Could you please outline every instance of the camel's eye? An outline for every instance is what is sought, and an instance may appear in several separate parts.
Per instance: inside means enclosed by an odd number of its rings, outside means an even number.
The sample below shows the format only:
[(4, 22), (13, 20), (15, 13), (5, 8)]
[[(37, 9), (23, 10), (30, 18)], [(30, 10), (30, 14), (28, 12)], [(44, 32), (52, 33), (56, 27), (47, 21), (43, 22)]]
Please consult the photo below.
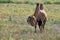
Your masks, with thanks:
[(31, 22), (31, 17), (28, 17), (27, 22)]

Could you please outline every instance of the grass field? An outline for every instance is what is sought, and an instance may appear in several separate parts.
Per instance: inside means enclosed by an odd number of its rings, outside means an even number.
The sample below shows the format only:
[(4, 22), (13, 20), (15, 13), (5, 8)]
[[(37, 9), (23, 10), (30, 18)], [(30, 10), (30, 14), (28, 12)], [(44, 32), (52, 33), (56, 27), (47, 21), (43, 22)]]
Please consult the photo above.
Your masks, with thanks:
[(0, 3), (18, 3), (29, 4), (34, 4), (38, 2), (41, 3), (49, 4), (53, 3), (56, 4), (60, 4), (60, 0), (0, 0)]
[(8, 4), (4, 3), (6, 4), (2, 3), (0, 5), (0, 40), (60, 40), (60, 5), (50, 4), (44, 4), (45, 10), (47, 14), (47, 18), (48, 18), (47, 22), (45, 26), (45, 32), (44, 33), (40, 33), (38, 27), (37, 28), (37, 33), (34, 33), (34, 27), (33, 27), (27, 24), (29, 23), (25, 22), (27, 21), (27, 18), (28, 16), (33, 14), (35, 9), (35, 5), (36, 7), (35, 3), (34, 5), (26, 4), (14, 4), (10, 3)]

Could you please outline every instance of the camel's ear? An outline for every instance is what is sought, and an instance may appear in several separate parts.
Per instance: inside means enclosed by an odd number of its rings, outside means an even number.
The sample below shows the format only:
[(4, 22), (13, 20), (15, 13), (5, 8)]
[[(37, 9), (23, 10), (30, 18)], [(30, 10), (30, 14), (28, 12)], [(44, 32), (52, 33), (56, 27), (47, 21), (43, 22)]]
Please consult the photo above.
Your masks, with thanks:
[(36, 18), (37, 17), (33, 16), (34, 20), (36, 20)]

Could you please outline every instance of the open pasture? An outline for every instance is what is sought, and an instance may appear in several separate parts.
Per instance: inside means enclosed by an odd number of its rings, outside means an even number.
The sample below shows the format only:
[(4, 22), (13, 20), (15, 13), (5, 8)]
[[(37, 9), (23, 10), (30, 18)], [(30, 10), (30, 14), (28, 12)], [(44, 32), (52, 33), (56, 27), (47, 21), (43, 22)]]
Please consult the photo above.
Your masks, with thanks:
[(60, 40), (60, 5), (50, 4), (44, 4), (45, 7), (44, 7), (48, 17), (46, 18), (48, 18), (47, 22), (45, 26), (45, 32), (44, 33), (40, 33), (38, 27), (37, 28), (37, 33), (34, 33), (34, 27), (33, 27), (29, 25), (28, 26), (27, 19), (28, 16), (33, 14), (36, 6), (34, 3), (34, 5), (26, 4), (14, 4), (10, 3), (8, 4), (4, 3), (6, 4), (3, 3), (1, 4), (0, 5), (0, 40)]

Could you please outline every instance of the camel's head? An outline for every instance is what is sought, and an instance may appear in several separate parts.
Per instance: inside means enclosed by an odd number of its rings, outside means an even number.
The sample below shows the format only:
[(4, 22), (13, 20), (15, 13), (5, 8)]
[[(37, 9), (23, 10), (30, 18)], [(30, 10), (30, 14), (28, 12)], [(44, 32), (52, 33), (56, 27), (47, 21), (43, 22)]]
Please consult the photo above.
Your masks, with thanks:
[(27, 19), (28, 24), (30, 24), (32, 26), (36, 25), (35, 24), (36, 19), (35, 16), (29, 16)]

